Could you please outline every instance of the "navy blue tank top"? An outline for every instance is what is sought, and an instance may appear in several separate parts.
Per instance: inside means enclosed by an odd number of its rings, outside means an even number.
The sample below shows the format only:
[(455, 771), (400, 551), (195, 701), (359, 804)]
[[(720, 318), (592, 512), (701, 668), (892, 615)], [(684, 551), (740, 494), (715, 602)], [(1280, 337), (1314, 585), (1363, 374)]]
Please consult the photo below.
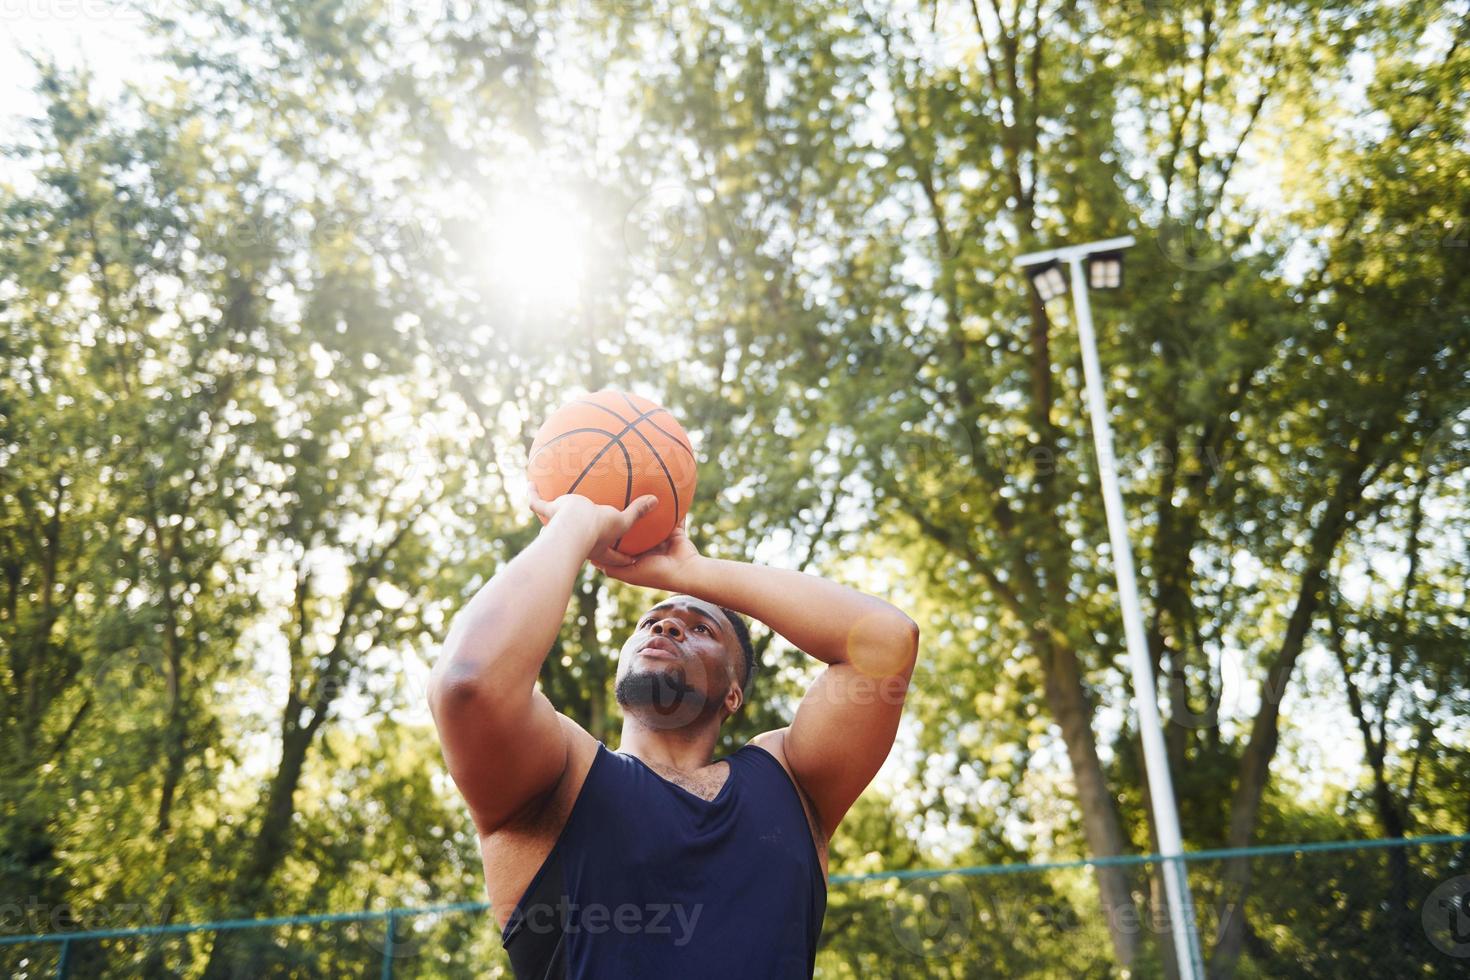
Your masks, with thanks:
[(813, 838), (795, 785), (775, 756), (749, 744), (726, 758), (730, 771), (717, 796), (709, 802), (667, 780), (637, 758), (613, 752), (601, 743), (561, 834), (506, 923), (501, 939), (518, 980), (565, 978), (811, 978), (826, 904), (826, 884)]

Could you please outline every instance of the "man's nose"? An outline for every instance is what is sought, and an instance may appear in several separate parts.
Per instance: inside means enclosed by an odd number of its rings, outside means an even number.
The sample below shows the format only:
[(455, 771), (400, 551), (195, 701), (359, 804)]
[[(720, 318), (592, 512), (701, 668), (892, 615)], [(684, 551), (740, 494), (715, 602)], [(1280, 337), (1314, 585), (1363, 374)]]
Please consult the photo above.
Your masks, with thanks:
[(659, 622), (654, 625), (653, 630), (657, 635), (666, 632), (676, 639), (680, 637), (680, 631), (678, 625), (673, 622)]

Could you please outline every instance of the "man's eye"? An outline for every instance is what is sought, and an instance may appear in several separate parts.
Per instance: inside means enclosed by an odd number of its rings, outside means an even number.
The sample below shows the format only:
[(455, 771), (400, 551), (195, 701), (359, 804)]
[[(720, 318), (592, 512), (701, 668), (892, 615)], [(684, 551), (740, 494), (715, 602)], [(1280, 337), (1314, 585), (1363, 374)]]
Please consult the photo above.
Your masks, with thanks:
[(695, 627), (698, 629), (702, 629), (708, 632), (708, 628), (701, 624), (699, 624)]

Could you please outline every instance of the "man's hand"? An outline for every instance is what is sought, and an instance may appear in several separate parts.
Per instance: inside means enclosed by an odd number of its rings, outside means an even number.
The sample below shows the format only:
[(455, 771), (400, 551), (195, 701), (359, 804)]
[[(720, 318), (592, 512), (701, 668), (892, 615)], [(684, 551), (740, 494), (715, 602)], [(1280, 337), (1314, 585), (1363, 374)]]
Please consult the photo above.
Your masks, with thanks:
[(609, 505), (602, 505), (575, 493), (564, 494), (549, 502), (541, 498), (533, 483), (528, 485), (531, 509), (547, 525), (559, 514), (574, 515), (574, 520), (590, 522), (595, 529), (596, 539), (587, 557), (596, 565), (623, 566), (633, 563), (634, 559), (615, 549), (613, 545), (628, 532), (636, 521), (652, 510), (658, 498), (651, 494), (639, 497), (622, 510)]
[(613, 561), (593, 560), (593, 565), (610, 577), (635, 586), (673, 592), (682, 592), (689, 577), (689, 570), (702, 558), (684, 530), (687, 516), (677, 524), (668, 538), (650, 550), (631, 558), (612, 550)]

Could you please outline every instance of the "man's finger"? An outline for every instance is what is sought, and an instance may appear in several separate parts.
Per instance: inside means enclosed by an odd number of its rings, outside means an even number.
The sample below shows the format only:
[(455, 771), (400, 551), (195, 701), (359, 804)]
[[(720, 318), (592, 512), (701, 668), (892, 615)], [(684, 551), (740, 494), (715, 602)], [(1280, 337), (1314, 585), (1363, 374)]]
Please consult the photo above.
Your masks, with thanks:
[(623, 512), (624, 516), (630, 519), (630, 522), (635, 521), (653, 510), (659, 500), (656, 495), (648, 494), (640, 497), (631, 503)]
[(551, 515), (548, 503), (539, 494), (533, 482), (528, 481), (529, 506), (534, 513), (542, 517), (549, 519)]
[(644, 557), (661, 556), (665, 555), (670, 551), (672, 544), (671, 540), (667, 538), (666, 539), (640, 555), (640, 558)]
[(607, 547), (603, 552), (599, 560), (606, 564), (617, 565), (627, 565), (635, 563), (635, 559), (611, 547)]

